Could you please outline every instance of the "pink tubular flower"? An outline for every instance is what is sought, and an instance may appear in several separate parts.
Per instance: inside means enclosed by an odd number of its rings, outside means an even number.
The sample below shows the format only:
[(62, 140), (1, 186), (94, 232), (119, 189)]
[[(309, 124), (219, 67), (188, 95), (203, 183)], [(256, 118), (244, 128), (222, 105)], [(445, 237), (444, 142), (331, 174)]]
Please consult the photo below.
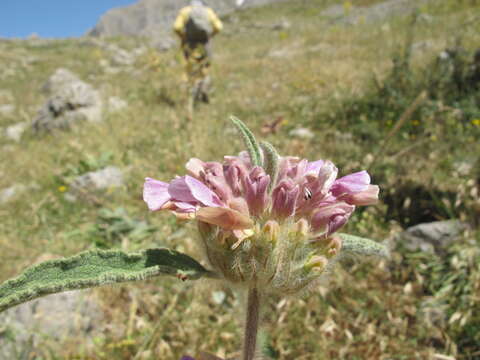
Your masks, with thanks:
[(283, 293), (296, 292), (308, 285), (326, 269), (330, 259), (338, 255), (342, 248), (342, 236), (335, 236), (335, 232), (345, 225), (357, 206), (373, 204), (378, 200), (379, 187), (370, 183), (370, 176), (365, 170), (337, 178), (338, 170), (332, 162), (321, 160), (312, 162), (294, 157), (279, 157), (274, 148), (267, 144), (260, 150), (259, 146), (253, 147), (251, 137), (247, 134), (250, 150), (235, 156), (225, 156), (223, 163), (207, 162), (194, 158), (190, 159), (186, 165), (188, 175), (176, 177), (169, 184), (146, 177), (143, 194), (143, 198), (151, 211), (169, 210), (182, 219), (195, 219), (211, 266), (228, 280), (239, 283), (255, 282), (270, 290)]
[(186, 166), (190, 175), (175, 178), (169, 184), (149, 178), (145, 181), (143, 197), (151, 211), (167, 209), (177, 214), (190, 213), (198, 220), (228, 230), (253, 228), (255, 223), (274, 220), (280, 223), (293, 219), (297, 221), (302, 218), (307, 220), (313, 232), (312, 238), (322, 235), (328, 237), (345, 224), (357, 205), (367, 205), (375, 203), (378, 199), (378, 186), (370, 184), (370, 177), (365, 170), (336, 179), (338, 171), (330, 161), (319, 160), (312, 162), (291, 157), (280, 158), (279, 167), (279, 175), (270, 193), (268, 189), (271, 180), (262, 167), (252, 165), (248, 153), (241, 153), (238, 157), (228, 156), (223, 164), (216, 162), (204, 162), (198, 159), (191, 159)]

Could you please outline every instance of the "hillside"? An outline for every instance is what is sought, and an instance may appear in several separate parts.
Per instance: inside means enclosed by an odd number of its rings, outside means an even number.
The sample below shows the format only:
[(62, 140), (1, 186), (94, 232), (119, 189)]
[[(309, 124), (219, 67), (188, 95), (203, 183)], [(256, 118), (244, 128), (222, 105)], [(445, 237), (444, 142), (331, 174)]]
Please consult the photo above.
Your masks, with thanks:
[[(341, 3), (331, 0), (293, 0), (235, 12), (223, 17), (225, 31), (214, 40), (212, 104), (198, 107), (192, 121), (187, 120), (186, 93), (179, 51), (175, 48), (159, 53), (147, 40), (129, 37), (50, 40), (0, 41), (0, 187), (0, 282), (38, 260), (70, 255), (89, 248), (120, 248), (130, 251), (166, 245), (202, 260), (194, 224), (181, 222), (165, 213), (149, 213), (141, 196), (145, 176), (168, 180), (185, 172), (184, 165), (191, 157), (214, 161), (244, 149), (227, 119), (231, 113), (244, 120), (257, 135), (274, 144), (283, 155), (293, 155), (312, 160), (330, 159), (340, 168), (340, 176), (366, 168), (381, 189), (381, 203), (356, 212), (346, 228), (348, 232), (392, 243), (391, 260), (348, 260), (332, 274), (329, 284), (299, 298), (269, 299), (264, 313), (266, 358), (287, 360), (348, 359), (479, 359), (480, 323), (480, 232), (477, 225), (480, 213), (480, 97), (474, 55), (480, 46), (480, 3), (474, 1), (440, 0), (422, 2), (415, 17), (411, 2), (361, 0)], [(17, 313), (8, 315), (21, 324), (22, 341), (15, 352), (15, 332), (0, 320), (0, 359), (179, 359), (184, 354), (207, 350), (225, 358), (234, 357), (240, 344), (241, 322), (236, 311), (242, 300), (235, 291), (210, 282), (194, 284), (167, 278), (84, 291), (89, 305), (79, 311), (70, 297), (40, 304), (47, 314), (58, 313), (92, 319), (85, 323), (73, 319), (61, 328), (53, 321), (42, 331), (47, 334), (29, 342), (29, 336), (41, 332)], [(60, 78), (75, 82), (86, 96), (72, 97), (57, 128), (43, 128), (42, 121), (58, 104), (51, 100)], [(419, 224), (456, 219), (461, 222), (460, 231), (450, 228), (432, 241), (403, 236), (406, 229)], [(107, 181), (79, 176), (107, 169)], [(155, 3), (145, 0), (138, 2), (146, 7)], [(133, 31), (149, 29), (136, 24)]]

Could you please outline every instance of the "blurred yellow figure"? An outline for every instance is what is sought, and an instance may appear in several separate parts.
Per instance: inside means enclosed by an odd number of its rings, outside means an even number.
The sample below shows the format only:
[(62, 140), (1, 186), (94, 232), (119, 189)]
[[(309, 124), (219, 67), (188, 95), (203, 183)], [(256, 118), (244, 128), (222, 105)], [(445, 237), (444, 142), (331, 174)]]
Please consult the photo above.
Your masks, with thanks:
[(212, 9), (205, 6), (201, 0), (193, 0), (190, 5), (181, 9), (174, 23), (173, 28), (176, 34), (180, 37), (182, 50), (185, 62), (185, 66), (186, 74), (190, 89), (192, 92), (191, 97), (193, 101), (200, 100), (204, 102), (208, 102), (208, 88), (210, 80), (209, 75), (210, 60), (211, 54), (210, 39), (222, 30), (223, 26), (221, 21)]

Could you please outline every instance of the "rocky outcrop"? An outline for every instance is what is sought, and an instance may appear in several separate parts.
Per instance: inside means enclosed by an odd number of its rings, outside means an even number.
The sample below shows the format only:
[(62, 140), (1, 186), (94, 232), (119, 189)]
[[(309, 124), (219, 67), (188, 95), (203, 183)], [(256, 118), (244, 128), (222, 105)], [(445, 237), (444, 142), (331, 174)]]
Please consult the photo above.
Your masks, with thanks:
[(34, 349), (38, 356), (42, 352), (43, 344), (48, 343), (45, 350), (54, 347), (58, 349), (61, 345), (62, 341), (77, 338), (81, 346), (88, 346), (95, 336), (100, 336), (105, 325), (103, 319), (103, 311), (90, 290), (84, 290), (57, 294), (45, 297), (20, 305), (0, 314), (0, 359), (16, 359), (23, 358), (19, 354), (27, 354)]
[(400, 245), (411, 251), (418, 251), (434, 253), (443, 253), (455, 240), (459, 238), (462, 232), (467, 229), (467, 225), (457, 220), (448, 220), (446, 221), (441, 221), (419, 224), (405, 230), (404, 232), (397, 234), (395, 240), (396, 246)]
[[(171, 34), (171, 27), (176, 15), (181, 8), (189, 4), (189, 0), (139, 0), (138, 2), (130, 6), (115, 8), (110, 10), (105, 14), (101, 18), (97, 25), (87, 34), (94, 36), (103, 36), (107, 37), (118, 36), (144, 36), (159, 39), (167, 37)], [(265, 5), (271, 3), (279, 2), (285, 0), (247, 0), (243, 1), (227, 0), (206, 0), (205, 3), (214, 9), (218, 14), (223, 15), (230, 13), (241, 7), (251, 7)]]
[(44, 85), (42, 90), (50, 97), (41, 109), (33, 122), (33, 127), (36, 132), (43, 131), (49, 131), (58, 128), (68, 128), (75, 122), (82, 120), (96, 122), (101, 120), (102, 110), (102, 101), (99, 92), (90, 85), (84, 82), (68, 70), (60, 68), (52, 75)]

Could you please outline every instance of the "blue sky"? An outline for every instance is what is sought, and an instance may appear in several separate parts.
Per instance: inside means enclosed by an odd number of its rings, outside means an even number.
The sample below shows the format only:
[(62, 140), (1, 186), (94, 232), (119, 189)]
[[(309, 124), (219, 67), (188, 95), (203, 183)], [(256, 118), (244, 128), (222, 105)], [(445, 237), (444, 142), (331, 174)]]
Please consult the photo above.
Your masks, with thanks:
[(105, 13), (108, 9), (115, 7), (128, 5), (137, 2), (134, 0), (0, 0), (0, 37), (18, 37), (23, 38), (33, 33), (35, 33), (42, 37), (74, 37), (83, 35), (96, 24), (101, 15)]

